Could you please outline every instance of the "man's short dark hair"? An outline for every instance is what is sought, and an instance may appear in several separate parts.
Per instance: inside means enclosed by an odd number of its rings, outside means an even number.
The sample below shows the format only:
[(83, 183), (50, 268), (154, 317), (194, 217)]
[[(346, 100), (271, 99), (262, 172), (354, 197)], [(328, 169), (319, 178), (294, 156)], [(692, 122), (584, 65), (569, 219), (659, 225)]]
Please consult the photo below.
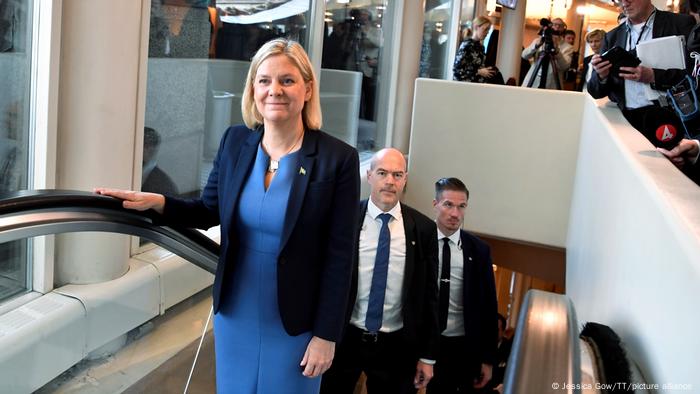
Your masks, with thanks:
[(573, 30), (565, 30), (563, 34), (565, 36), (569, 35), (573, 35), (575, 38), (576, 34)]
[(439, 201), (442, 194), (445, 190), (460, 192), (464, 192), (466, 195), (468, 201), (469, 197), (469, 191), (465, 185), (460, 179), (452, 177), (446, 177), (438, 180), (435, 184), (435, 199)]

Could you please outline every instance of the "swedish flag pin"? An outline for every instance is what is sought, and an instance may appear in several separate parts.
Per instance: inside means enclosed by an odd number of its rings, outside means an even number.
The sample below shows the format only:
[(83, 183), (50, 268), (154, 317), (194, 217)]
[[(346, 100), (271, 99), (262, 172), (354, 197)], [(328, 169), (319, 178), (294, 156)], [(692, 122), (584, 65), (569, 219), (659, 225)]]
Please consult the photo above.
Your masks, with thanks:
[(299, 172), (300, 175), (306, 175), (306, 170), (302, 167), (300, 167)]

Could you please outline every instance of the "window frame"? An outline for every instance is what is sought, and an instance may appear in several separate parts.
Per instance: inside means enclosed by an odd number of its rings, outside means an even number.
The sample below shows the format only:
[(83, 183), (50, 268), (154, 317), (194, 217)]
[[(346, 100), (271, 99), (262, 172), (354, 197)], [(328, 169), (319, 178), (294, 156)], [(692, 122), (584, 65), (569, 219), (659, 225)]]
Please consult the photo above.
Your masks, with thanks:
[[(51, 189), (56, 187), (57, 158), (57, 129), (59, 72), (61, 33), (62, 0), (34, 0), (32, 16), (30, 100), (29, 140), (30, 138), (28, 186), (32, 189)], [(31, 287), (28, 292), (44, 294), (53, 290), (54, 274), (54, 236), (32, 238), (30, 245), (28, 267)], [(26, 298), (25, 303), (36, 297), (31, 295)]]

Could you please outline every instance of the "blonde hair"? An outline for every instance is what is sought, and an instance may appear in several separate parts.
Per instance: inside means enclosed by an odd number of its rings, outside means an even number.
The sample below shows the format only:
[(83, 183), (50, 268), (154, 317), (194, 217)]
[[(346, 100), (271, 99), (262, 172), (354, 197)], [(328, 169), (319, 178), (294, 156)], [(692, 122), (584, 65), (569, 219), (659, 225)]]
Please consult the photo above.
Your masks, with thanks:
[(601, 40), (603, 40), (606, 33), (604, 30), (600, 29), (595, 29), (595, 30), (588, 32), (585, 38), (586, 42), (590, 42), (591, 39), (597, 37), (595, 36), (599, 36)]
[(476, 32), (476, 28), (484, 24), (487, 24), (492, 25), (491, 21), (488, 17), (484, 16), (476, 16), (472, 21), (472, 30)]
[(278, 38), (270, 41), (261, 46), (252, 59), (248, 72), (241, 105), (242, 116), (245, 124), (248, 128), (253, 129), (262, 124), (264, 120), (256, 106), (254, 98), (254, 80), (259, 67), (267, 58), (278, 55), (284, 55), (298, 68), (305, 83), (311, 83), (312, 94), (309, 100), (305, 102), (302, 112), (302, 120), (307, 129), (320, 129), (322, 125), (322, 118), (317, 79), (313, 68), (306, 52), (298, 42), (284, 38)]

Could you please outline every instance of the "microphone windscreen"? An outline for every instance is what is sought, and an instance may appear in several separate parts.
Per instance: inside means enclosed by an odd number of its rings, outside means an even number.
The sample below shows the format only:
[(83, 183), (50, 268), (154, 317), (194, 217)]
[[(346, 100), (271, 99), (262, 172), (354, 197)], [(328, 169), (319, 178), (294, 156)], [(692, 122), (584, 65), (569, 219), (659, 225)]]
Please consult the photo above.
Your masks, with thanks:
[(643, 117), (643, 134), (657, 147), (671, 150), (680, 142), (684, 135), (684, 129), (683, 124), (679, 117), (672, 110), (658, 107), (651, 107), (645, 113)]

